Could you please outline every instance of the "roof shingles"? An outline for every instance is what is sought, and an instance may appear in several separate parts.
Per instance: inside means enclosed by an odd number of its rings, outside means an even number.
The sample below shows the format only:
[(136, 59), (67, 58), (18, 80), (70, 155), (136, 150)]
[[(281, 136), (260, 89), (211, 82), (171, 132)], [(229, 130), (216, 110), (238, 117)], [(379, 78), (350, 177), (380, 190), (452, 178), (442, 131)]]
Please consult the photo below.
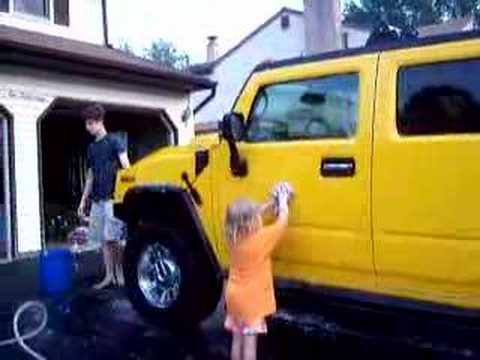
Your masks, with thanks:
[(66, 65), (70, 64), (73, 71), (73, 65), (81, 65), (90, 68), (92, 74), (108, 74), (104, 70), (120, 79), (124, 76), (133, 75), (138, 81), (147, 80), (151, 84), (157, 83), (159, 87), (163, 81), (167, 86), (189, 91), (201, 89), (207, 89), (213, 87), (214, 83), (204, 78), (185, 72), (168, 69), (156, 63), (130, 55), (118, 50), (106, 47), (30, 31), (23, 30), (3, 25), (0, 25), (0, 51), (3, 55), (0, 60), (5, 60), (8, 53), (18, 55), (32, 56), (44, 59), (46, 65), (48, 60), (62, 63)]

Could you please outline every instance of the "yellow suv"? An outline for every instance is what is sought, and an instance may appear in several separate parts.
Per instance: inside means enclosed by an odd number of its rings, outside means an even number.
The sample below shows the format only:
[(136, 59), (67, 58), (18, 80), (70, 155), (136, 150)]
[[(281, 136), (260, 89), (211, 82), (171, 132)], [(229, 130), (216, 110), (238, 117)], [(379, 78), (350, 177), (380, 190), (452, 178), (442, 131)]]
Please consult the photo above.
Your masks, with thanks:
[(468, 33), (330, 53), (260, 65), (250, 76), (230, 113), (221, 121), (219, 137), (187, 146), (160, 149), (119, 175), (116, 194), (117, 214), (128, 222), (130, 235), (125, 254), (125, 269), (128, 293), (135, 307), (150, 320), (202, 319), (213, 311), (221, 294), (223, 272), (228, 268), (228, 252), (222, 233), (226, 205), (239, 196), (248, 196), (259, 201), (264, 200), (273, 184), (281, 180), (289, 181), (296, 191), (288, 234), (274, 255), (274, 272), (279, 287), (299, 285), (322, 294), (336, 295), (357, 302), (407, 308), (412, 306), (432, 312), (479, 316), (480, 303), (480, 34)]

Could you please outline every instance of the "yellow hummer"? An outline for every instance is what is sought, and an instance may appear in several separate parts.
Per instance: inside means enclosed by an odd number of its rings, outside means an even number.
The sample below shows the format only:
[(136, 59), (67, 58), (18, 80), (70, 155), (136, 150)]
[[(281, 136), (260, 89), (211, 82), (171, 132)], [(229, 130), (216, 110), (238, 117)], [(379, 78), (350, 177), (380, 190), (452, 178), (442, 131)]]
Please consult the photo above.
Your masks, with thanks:
[(440, 314), (444, 313), (479, 317), (480, 310), (480, 33), (464, 33), (328, 53), (260, 65), (251, 74), (232, 109), (220, 122), (219, 133), (185, 146), (160, 149), (119, 174), (115, 197), (118, 213), (129, 225), (129, 239), (126, 246), (125, 269), (128, 293), (138, 311), (151, 320), (201, 320), (213, 311), (221, 295), (224, 271), (228, 269), (228, 255), (223, 226), (226, 207), (235, 198), (245, 195), (262, 202), (276, 181), (289, 181), (296, 192), (287, 236), (274, 254), (274, 273), (278, 287), (310, 289), (320, 295), (336, 296), (365, 304), (419, 309)]

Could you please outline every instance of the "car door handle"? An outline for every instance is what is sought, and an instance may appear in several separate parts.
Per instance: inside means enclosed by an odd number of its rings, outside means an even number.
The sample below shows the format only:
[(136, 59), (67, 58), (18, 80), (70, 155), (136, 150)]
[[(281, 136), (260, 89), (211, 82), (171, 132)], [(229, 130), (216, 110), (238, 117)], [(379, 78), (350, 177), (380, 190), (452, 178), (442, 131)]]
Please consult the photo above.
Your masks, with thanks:
[(323, 177), (353, 177), (355, 173), (355, 162), (354, 158), (325, 158), (322, 159), (320, 172)]

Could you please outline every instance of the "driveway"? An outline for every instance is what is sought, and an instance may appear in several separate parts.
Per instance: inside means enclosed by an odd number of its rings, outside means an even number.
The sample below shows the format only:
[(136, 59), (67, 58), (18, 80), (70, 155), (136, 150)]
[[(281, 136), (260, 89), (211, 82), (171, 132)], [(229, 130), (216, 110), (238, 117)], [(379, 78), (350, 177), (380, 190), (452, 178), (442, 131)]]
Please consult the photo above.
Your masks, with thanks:
[[(284, 301), (276, 316), (269, 321), (269, 334), (261, 339), (259, 345), (259, 359), (359, 359), (364, 357), (371, 359), (467, 359), (480, 358), (480, 332), (475, 326), (454, 326), (428, 318), (391, 314), (314, 299), (303, 295), (298, 298), (291, 296)], [(219, 304), (216, 312), (198, 327), (172, 330), (160, 325), (149, 324), (139, 317), (125, 296), (123, 289), (115, 288), (99, 291), (90, 290), (90, 285), (97, 280), (99, 273), (99, 259), (93, 255), (82, 260), (84, 272), (76, 280), (76, 288), (67, 298), (58, 303), (53, 303), (47, 299), (49, 317), (48, 328), (28, 344), (49, 359), (209, 359), (228, 359), (230, 337), (223, 329), (223, 305)], [(22, 301), (39, 297), (35, 271), (35, 260), (29, 263), (10, 265), (10, 271), (5, 270), (5, 265), (0, 266), (0, 282), (2, 286), (0, 301), (0, 340), (11, 336), (11, 320), (14, 310)], [(30, 359), (17, 345), (0, 348), (0, 359)], [(32, 311), (21, 324), (24, 331), (32, 328), (39, 320), (39, 315)]]

